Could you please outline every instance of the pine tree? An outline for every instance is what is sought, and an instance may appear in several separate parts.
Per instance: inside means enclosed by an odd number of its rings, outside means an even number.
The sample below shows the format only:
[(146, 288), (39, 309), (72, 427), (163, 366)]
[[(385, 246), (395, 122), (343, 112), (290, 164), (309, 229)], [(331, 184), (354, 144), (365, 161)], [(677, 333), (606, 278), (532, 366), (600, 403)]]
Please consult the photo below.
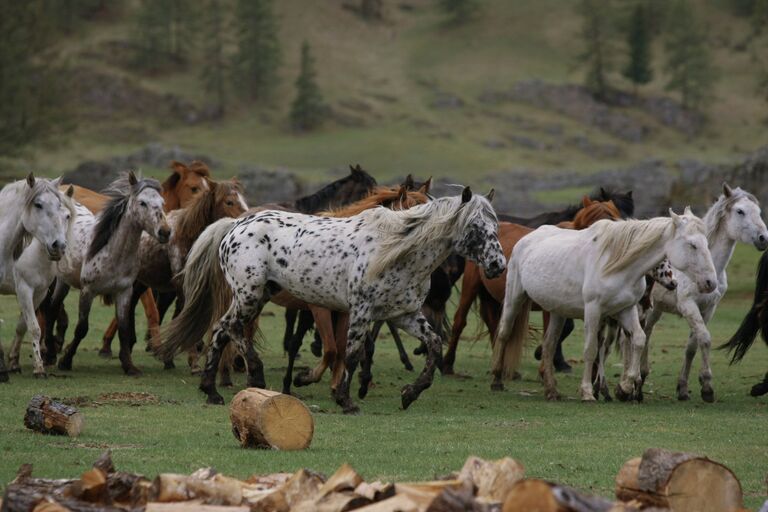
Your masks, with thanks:
[(142, 0), (135, 18), (132, 38), (136, 52), (134, 58), (134, 64), (141, 69), (155, 71), (162, 69), (171, 62), (178, 64), (184, 64), (188, 51), (194, 40), (191, 36), (191, 20), (194, 19), (192, 8), (194, 4), (188, 0)]
[(585, 85), (597, 99), (605, 99), (609, 88), (607, 76), (612, 66), (612, 56), (613, 50), (611, 40), (613, 36), (611, 24), (611, 12), (608, 0), (581, 0), (579, 11), (583, 19), (581, 35), (585, 46), (584, 52), (578, 58), (586, 68)]
[(680, 93), (683, 107), (698, 110), (703, 106), (704, 101), (711, 97), (717, 75), (707, 43), (705, 31), (698, 20), (688, 0), (676, 0), (671, 9), (669, 18), (670, 24), (665, 46), (666, 52), (666, 64), (665, 69), (669, 77), (666, 89)]
[(627, 40), (629, 52), (629, 61), (622, 74), (635, 85), (635, 91), (639, 85), (643, 85), (648, 83), (652, 80), (653, 74), (650, 66), (651, 56), (650, 51), (651, 35), (649, 22), (644, 5), (640, 2), (635, 8), (631, 17)]
[(226, 64), (224, 52), (225, 39), (223, 14), (221, 0), (208, 0), (202, 13), (202, 23), (201, 31), (204, 36), (202, 40), (204, 45), (201, 74), (205, 92), (215, 98), (214, 107), (218, 116), (222, 115), (225, 109), (226, 97)]
[(451, 23), (458, 24), (462, 24), (468, 21), (476, 14), (480, 7), (478, 0), (438, 0), (438, 4), (442, 11), (448, 16)]
[(28, 144), (45, 139), (60, 129), (72, 125), (66, 110), (66, 68), (52, 63), (57, 60), (47, 53), (47, 46), (52, 42), (50, 34), (45, 33), (44, 27), (48, 26), (44, 6), (40, 0), (19, 1), (15, 0), (0, 0), (0, 99), (0, 155), (13, 155), (19, 153)]
[(756, 0), (754, 4), (751, 21), (752, 23), (754, 33), (760, 35), (768, 22), (768, 0)]
[(272, 0), (237, 0), (236, 16), (237, 51), (233, 59), (233, 66), (234, 80), (243, 94), (255, 100), (262, 100), (267, 98), (278, 82), (277, 71), (281, 63), (281, 54), (278, 33), (278, 22), (274, 13)]
[(314, 67), (314, 60), (311, 54), (309, 43), (305, 40), (301, 49), (301, 60), (300, 73), (295, 83), (297, 95), (292, 105), (290, 116), (293, 128), (300, 131), (306, 131), (314, 129), (322, 123), (326, 110), (321, 93), (317, 84)]

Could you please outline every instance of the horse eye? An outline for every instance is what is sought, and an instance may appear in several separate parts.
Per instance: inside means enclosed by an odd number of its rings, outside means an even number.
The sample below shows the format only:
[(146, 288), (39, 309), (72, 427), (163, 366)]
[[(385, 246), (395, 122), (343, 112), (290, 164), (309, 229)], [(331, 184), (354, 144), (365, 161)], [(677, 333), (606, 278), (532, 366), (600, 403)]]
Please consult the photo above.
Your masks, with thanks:
[(742, 216), (744, 215), (744, 211), (742, 209), (738, 209), (737, 212), (737, 214)]
[(43, 207), (41, 203), (34, 203), (35, 208), (40, 209), (44, 208)]
[(226, 205), (228, 206), (232, 206), (234, 203), (231, 201), (226, 201)]
[(147, 207), (147, 203), (144, 201), (140, 201), (140, 205), (143, 207)]
[(693, 243), (691, 243), (689, 244), (692, 250), (697, 250), (697, 246)]
[(191, 187), (191, 192), (193, 193), (197, 193), (199, 190), (199, 188), (197, 187)]

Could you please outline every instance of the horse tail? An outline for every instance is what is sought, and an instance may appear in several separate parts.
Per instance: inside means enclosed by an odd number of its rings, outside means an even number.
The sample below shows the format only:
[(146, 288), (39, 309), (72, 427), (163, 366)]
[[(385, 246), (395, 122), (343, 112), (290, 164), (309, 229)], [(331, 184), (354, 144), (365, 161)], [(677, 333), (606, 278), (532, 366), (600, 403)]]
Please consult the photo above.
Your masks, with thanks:
[(493, 344), (493, 375), (502, 375), (506, 378), (511, 378), (521, 362), (526, 339), (529, 334), (529, 315), (532, 304), (531, 300), (519, 286), (518, 281), (520, 276), (512, 257), (508, 270), (507, 281), (505, 289), (505, 297), (498, 329)]
[(733, 353), (730, 364), (740, 362), (754, 342), (758, 331), (762, 329), (762, 337), (768, 344), (768, 306), (768, 270), (768, 253), (764, 253), (759, 263), (754, 296), (752, 305), (735, 334), (726, 343), (719, 347)]
[(202, 339), (210, 328), (214, 313), (222, 309), (221, 303), (231, 300), (231, 291), (219, 263), (219, 245), (237, 219), (225, 218), (214, 223), (207, 227), (194, 243), (188, 255), (187, 261), (181, 274), (183, 279), (184, 307), (179, 315), (166, 327), (161, 328), (160, 336), (162, 341), (155, 350), (155, 354), (163, 360), (169, 360), (177, 353), (191, 348)]

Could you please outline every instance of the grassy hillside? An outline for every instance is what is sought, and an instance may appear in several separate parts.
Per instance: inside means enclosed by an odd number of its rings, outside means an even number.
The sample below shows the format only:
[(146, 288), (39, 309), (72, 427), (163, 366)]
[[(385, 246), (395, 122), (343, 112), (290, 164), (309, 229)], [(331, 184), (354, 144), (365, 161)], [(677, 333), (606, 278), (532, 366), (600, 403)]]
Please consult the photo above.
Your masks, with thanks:
[[(760, 54), (765, 54), (766, 36), (751, 41), (742, 52), (734, 49), (749, 36), (749, 20), (734, 17), (717, 0), (696, 0), (698, 14), (706, 21), (721, 77), (709, 113), (711, 121), (704, 133), (693, 139), (660, 124), (636, 109), (622, 110), (651, 129), (643, 143), (630, 143), (562, 115), (521, 103), (483, 104), (477, 97), (487, 90), (508, 90), (515, 82), (534, 78), (554, 83), (581, 83), (583, 71), (573, 66), (580, 47), (574, 0), (486, 0), (477, 18), (462, 27), (447, 27), (432, 0), (385, 2), (385, 22), (368, 24), (337, 1), (282, 0), (275, 3), (280, 19), (284, 66), (280, 69), (281, 85), (269, 105), (258, 106), (233, 99), (224, 120), (187, 125), (179, 119), (120, 111), (78, 117), (79, 127), (49, 146), (32, 148), (24, 158), (11, 162), (10, 169), (34, 168), (53, 175), (90, 158), (122, 153), (151, 142), (177, 145), (216, 157), (227, 173), (243, 162), (295, 171), (313, 182), (327, 181), (328, 170), (359, 161), (383, 179), (411, 172), (477, 182), (485, 175), (519, 169), (590, 171), (651, 157), (673, 161), (685, 157), (719, 161), (764, 144), (764, 121), (768, 108), (755, 93)], [(170, 93), (197, 106), (206, 104), (194, 57), (185, 68), (148, 76), (125, 68), (115, 42), (126, 41), (131, 29), (131, 5), (113, 21), (88, 21), (76, 35), (60, 42), (63, 54), (73, 65), (117, 77), (128, 77), (139, 88), (159, 95)], [(286, 120), (298, 66), (299, 46), (306, 38), (313, 46), (321, 89), (337, 116), (318, 131), (304, 136), (290, 133)], [(640, 94), (664, 95), (663, 41), (658, 37), (653, 45), (655, 79)], [(583, 136), (593, 144), (615, 147), (614, 154), (601, 157), (562, 141)], [(433, 103), (444, 96), (461, 100), (460, 108), (434, 108)], [(514, 142), (522, 136), (542, 145), (539, 149)], [(612, 82), (628, 91), (631, 87), (615, 72)], [(100, 107), (79, 104), (81, 111)], [(232, 1), (223, 3), (231, 11)]]

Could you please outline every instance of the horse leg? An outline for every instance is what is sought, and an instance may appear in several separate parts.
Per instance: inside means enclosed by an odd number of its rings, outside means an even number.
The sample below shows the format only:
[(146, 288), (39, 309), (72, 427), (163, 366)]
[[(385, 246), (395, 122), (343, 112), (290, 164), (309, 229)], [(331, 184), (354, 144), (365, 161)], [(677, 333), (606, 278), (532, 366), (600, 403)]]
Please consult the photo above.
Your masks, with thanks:
[(402, 409), (407, 409), (419, 396), (423, 391), (431, 386), (435, 371), (441, 364), (441, 341), (422, 313), (418, 313), (404, 315), (393, 319), (397, 326), (418, 339), (428, 347), (428, 351), (425, 365), (422, 371), (413, 384), (409, 384), (403, 387), (401, 393)]
[(289, 353), (292, 345), (295, 325), (300, 310), (290, 308), (286, 308), (284, 313), (285, 325), (283, 344), (284, 352)]
[(545, 389), (545, 396), (547, 400), (559, 400), (561, 397), (557, 389), (557, 385), (555, 377), (554, 359), (554, 355), (556, 351), (556, 345), (567, 319), (559, 315), (550, 313), (542, 342), (542, 348), (541, 361), (539, 367), (539, 374), (543, 382)]
[(375, 338), (373, 338), (369, 332), (366, 336), (360, 374), (359, 375), (360, 387), (358, 391), (358, 397), (363, 400), (367, 395), (372, 378), (372, 370), (373, 358), (375, 350)]
[(5, 383), (9, 382), (9, 373), (5, 363), (5, 356), (3, 346), (0, 340), (0, 383)]
[(27, 331), (27, 326), (25, 317), (22, 311), (19, 315), (16, 325), (14, 335), (9, 354), (9, 371), (12, 373), (21, 373), (20, 360), (20, 350), (23, 339)]
[(640, 324), (637, 307), (633, 306), (620, 312), (615, 318), (621, 328), (625, 331), (626, 339), (624, 346), (624, 363), (625, 369), (616, 390), (616, 395), (619, 400), (626, 401), (638, 397), (641, 391), (642, 379), (640, 373), (640, 367), (642, 355), (647, 340), (645, 332)]
[(554, 365), (556, 372), (565, 373), (570, 373), (573, 368), (569, 365), (564, 356), (562, 346), (564, 342), (574, 329), (574, 320), (569, 318), (566, 321), (558, 341), (554, 358)]
[(144, 310), (147, 323), (147, 332), (145, 336), (147, 342), (145, 350), (148, 352), (152, 352), (159, 338), (160, 315), (154, 295), (151, 289), (146, 289), (140, 297), (141, 302)]
[(68, 293), (70, 288), (61, 279), (56, 279), (54, 283), (48, 290), (48, 297), (41, 304), (41, 311), (43, 312), (45, 319), (44, 331), (46, 351), (44, 362), (47, 365), (55, 364), (57, 354), (61, 349), (68, 325), (68, 320), (63, 302)]
[[(305, 369), (298, 373), (293, 380), (293, 384), (298, 387), (309, 385), (320, 381), (327, 367), (332, 367), (338, 359), (338, 352), (336, 340), (334, 335), (333, 320), (332, 312), (326, 308), (310, 305), (309, 307), (316, 330), (322, 341), (322, 360), (312, 369)], [(300, 323), (306, 313), (302, 312), (300, 319)]]
[(333, 393), (334, 398), (336, 402), (342, 409), (345, 414), (354, 414), (359, 412), (359, 407), (350, 399), (350, 388), (353, 375), (362, 354), (364, 344), (368, 329), (368, 325), (370, 321), (367, 317), (353, 310), (350, 314), (349, 326), (347, 338), (347, 344), (345, 352), (345, 369), (342, 377)]
[(105, 331), (102, 338), (102, 346), (98, 353), (99, 356), (105, 358), (111, 358), (112, 354), (111, 346), (118, 329), (118, 322), (116, 317), (113, 317), (109, 325)]
[(342, 381), (346, 367), (345, 365), (346, 357), (346, 349), (348, 341), (348, 336), (350, 321), (350, 315), (347, 313), (337, 313), (334, 327), (335, 349), (335, 359), (332, 364), (332, 371), (331, 389), (336, 390)]
[(78, 322), (75, 328), (74, 337), (71, 343), (63, 349), (63, 353), (60, 358), (57, 366), (59, 370), (67, 371), (72, 369), (72, 363), (78, 347), (83, 338), (87, 335), (89, 328), (88, 322), (90, 310), (92, 305), (93, 297), (89, 290), (81, 290), (78, 308)]
[(443, 359), (441, 370), (442, 375), (453, 375), (457, 346), (461, 335), (467, 323), (467, 319), (470, 309), (482, 286), (478, 267), (468, 262), (465, 267), (465, 272), (462, 281), (462, 288), (458, 306), (453, 318), (453, 323), (446, 353)]
[(606, 378), (606, 369), (607, 359), (611, 346), (617, 341), (616, 339), (619, 334), (618, 325), (615, 320), (610, 319), (606, 323), (605, 333), (599, 351), (599, 356), (596, 386), (599, 394), (601, 394), (606, 402), (612, 401)]
[[(405, 349), (397, 328), (390, 322), (386, 322), (392, 335), (394, 341), (399, 354), (399, 358), (404, 367), (408, 371), (413, 371), (414, 367), (410, 361), (406, 350)], [(374, 343), (378, 335), (378, 330), (373, 338)], [(426, 350), (418, 353), (426, 353)], [(416, 348), (421, 348), (421, 344), (420, 346)], [(375, 323), (374, 325), (374, 331), (375, 329)]]
[[(305, 310), (289, 310), (295, 313), (299, 313), (299, 325), (294, 333), (291, 326), (292, 335), (287, 345), (289, 362), (283, 381), (283, 394), (291, 394), (291, 383), (293, 376), (293, 371), (296, 358), (306, 333), (314, 324), (314, 319), (311, 311)], [(288, 310), (286, 310), (286, 322), (289, 322), (288, 315)], [(296, 321), (296, 315), (291, 315), (294, 317), (290, 320)], [(286, 326), (286, 335), (289, 329)], [(286, 347), (284, 342), (284, 349)]]
[(136, 282), (132, 288), (128, 288), (117, 294), (115, 302), (118, 321), (118, 335), (120, 343), (120, 350), (119, 357), (123, 371), (126, 375), (133, 376), (137, 376), (141, 375), (141, 371), (133, 364), (131, 355), (132, 349), (136, 342), (135, 319), (135, 308), (141, 295), (147, 290), (146, 286)]
[(595, 401), (592, 382), (593, 365), (597, 358), (599, 333), (601, 328), (601, 313), (598, 306), (591, 303), (586, 303), (584, 313), (584, 328), (585, 332), (584, 345), (584, 371), (580, 388), (580, 392), (581, 400), (585, 402)]

